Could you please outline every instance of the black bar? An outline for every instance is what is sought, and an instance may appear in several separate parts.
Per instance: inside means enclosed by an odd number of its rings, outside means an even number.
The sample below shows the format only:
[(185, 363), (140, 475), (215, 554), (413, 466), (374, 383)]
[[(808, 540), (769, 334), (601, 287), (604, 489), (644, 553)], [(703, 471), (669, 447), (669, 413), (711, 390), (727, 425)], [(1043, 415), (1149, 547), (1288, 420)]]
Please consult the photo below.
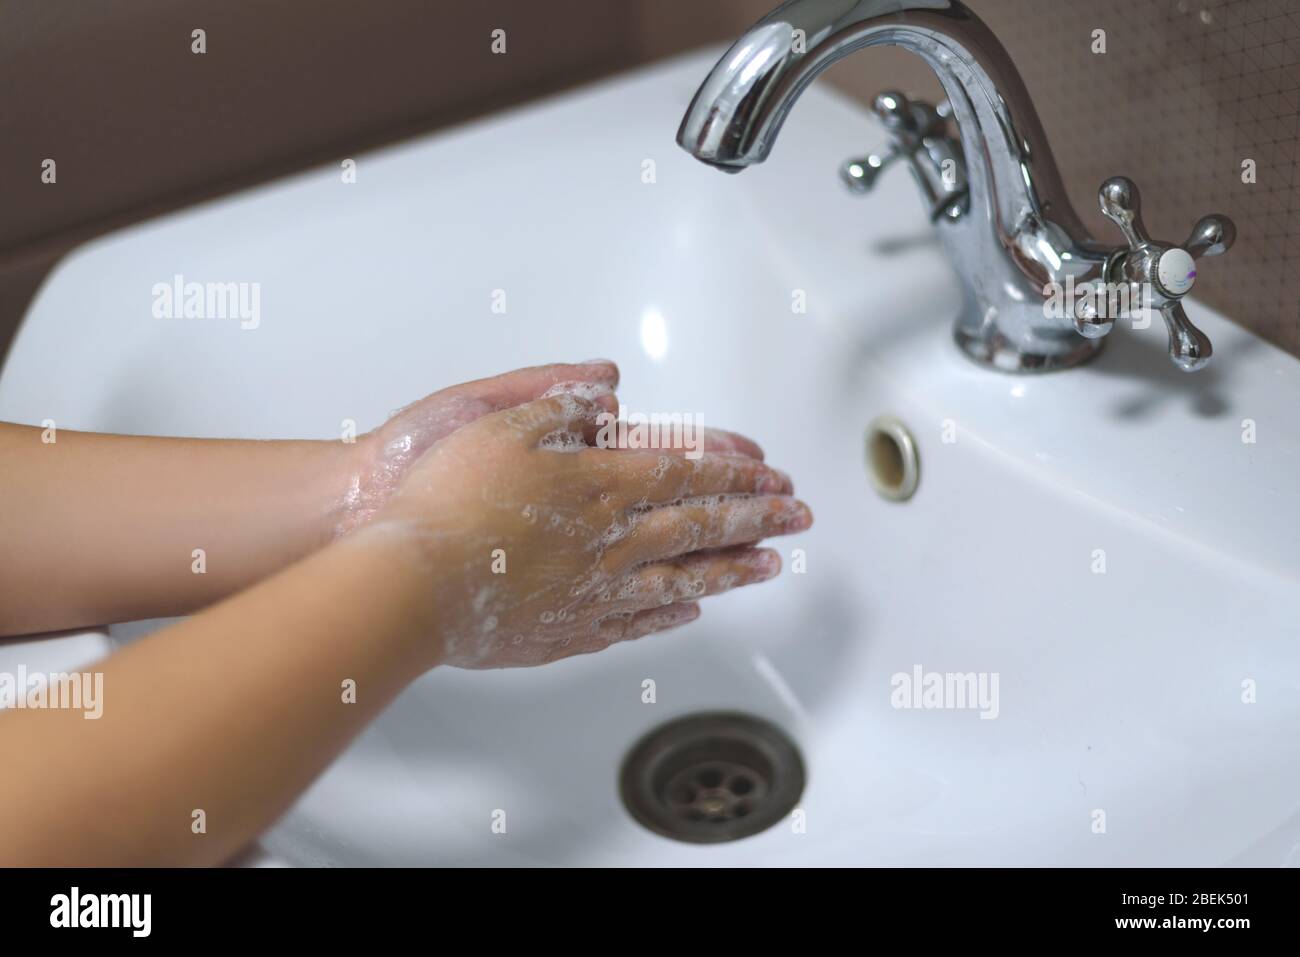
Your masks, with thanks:
[[(1284, 870), (844, 870), (813, 872), (798, 870), (313, 870), (271, 869), (166, 870), (0, 870), (0, 933), (7, 946), (24, 941), (141, 942), (257, 943), (275, 941), (333, 946), (350, 939), (372, 943), (417, 932), (432, 950), (471, 936), (475, 948), (499, 942), (502, 933), (521, 932), (538, 947), (548, 940), (602, 938), (615, 945), (656, 938), (673, 925), (694, 929), (693, 938), (734, 942), (754, 932), (760, 940), (792, 932), (811, 939), (846, 930), (860, 943), (902, 935), (927, 944), (948, 939), (965, 942), (1124, 939), (1177, 946), (1204, 938), (1227, 944), (1257, 931), (1286, 940), (1296, 929), (1297, 873)], [(118, 927), (54, 927), (53, 922), (68, 924), (74, 886), (84, 919), (118, 913)], [(148, 935), (144, 937), (144, 898), (104, 900), (100, 895), (147, 895)]]

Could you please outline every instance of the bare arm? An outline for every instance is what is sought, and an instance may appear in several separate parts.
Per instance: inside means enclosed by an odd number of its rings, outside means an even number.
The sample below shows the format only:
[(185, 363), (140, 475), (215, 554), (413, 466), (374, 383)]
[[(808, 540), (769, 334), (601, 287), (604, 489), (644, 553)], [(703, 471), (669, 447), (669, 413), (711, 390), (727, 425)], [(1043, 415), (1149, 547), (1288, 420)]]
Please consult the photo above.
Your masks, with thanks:
[[(773, 577), (780, 558), (752, 542), (809, 527), (812, 515), (791, 494), (789, 478), (736, 448), (734, 436), (695, 461), (658, 452), (585, 447), (601, 405), (573, 395), (562, 395), (485, 416), (439, 442), (416, 461), (391, 497), (364, 527), (248, 590), (118, 653), (103, 664), (103, 713), (94, 721), (77, 711), (24, 710), (0, 715), (0, 754), (5, 754), (5, 787), (0, 789), (0, 864), (213, 864), (225, 861), (274, 822), (308, 784), (407, 683), (434, 665), (480, 668), (537, 665), (692, 621), (704, 596)], [(355, 704), (344, 695), (346, 681), (355, 682)], [(508, 556), (507, 570), (495, 569), (496, 554)], [(207, 833), (191, 828), (201, 810)]]
[[(344, 542), (326, 549), (265, 582), (182, 623), (156, 633), (120, 651), (95, 669), (103, 672), (102, 715), (93, 721), (74, 710), (0, 712), (0, 752), (5, 754), (7, 785), (0, 794), (0, 865), (216, 865), (231, 858), (275, 820), (326, 765), (411, 679), (437, 660), (437, 646), (413, 601), (409, 574), (396, 551)], [(355, 703), (344, 702), (343, 681), (356, 681)], [(194, 833), (195, 811), (202, 811), (205, 833)], [(417, 634), (425, 647), (412, 647)]]
[(13, 635), (187, 613), (246, 587), (327, 543), (333, 532), (354, 447), (340, 442), (199, 440), (107, 435), (60, 430), (54, 443), (43, 442), (41, 429), (0, 423), (0, 635)]
[(0, 637), (190, 613), (256, 583), (367, 520), (381, 506), (412, 462), (437, 441), (480, 416), (532, 400), (564, 382), (611, 388), (617, 383), (618, 369), (608, 362), (541, 366), (454, 386), (410, 406), (356, 442), (199, 440), (95, 434), (60, 430), (51, 444), (38, 428), (0, 423)]

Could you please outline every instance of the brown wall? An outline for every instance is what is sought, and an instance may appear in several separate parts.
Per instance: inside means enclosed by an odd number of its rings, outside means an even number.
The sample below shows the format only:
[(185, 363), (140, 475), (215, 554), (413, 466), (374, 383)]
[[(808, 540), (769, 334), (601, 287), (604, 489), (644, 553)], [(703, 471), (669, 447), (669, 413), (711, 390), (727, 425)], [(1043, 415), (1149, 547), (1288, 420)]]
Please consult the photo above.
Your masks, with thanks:
[[(608, 73), (639, 57), (637, 19), (605, 0), (497, 0), (489, 3), (418, 0), (8, 0), (0, 5), (0, 215), (0, 356), (43, 275), (67, 250), (93, 236), (148, 216), (365, 148), (484, 113)], [(507, 55), (492, 55), (488, 38), (495, 27), (507, 29)], [(191, 30), (206, 30), (207, 53), (191, 53)], [(41, 164), (48, 157), (57, 161), (55, 184), (41, 182)]]
[[(0, 89), (7, 90), (0, 125), (0, 352), (44, 273), (67, 249), (98, 233), (179, 205), (556, 90), (674, 52), (733, 36), (770, 7), (768, 0), (366, 0), (266, 0), (243, 4), (222, 0), (10, 0), (0, 7)], [(1110, 174), (1125, 173), (1142, 186), (1147, 224), (1160, 238), (1181, 240), (1197, 216), (1217, 209), (1238, 222), (1239, 245), (1203, 270), (1198, 293), (1292, 353), (1300, 354), (1300, 316), (1288, 280), (1300, 271), (1300, 176), (1296, 152), (1300, 80), (1300, 0), (968, 0), (1004, 41), (1034, 97), (1075, 203), (1099, 239), (1119, 240), (1096, 210), (1095, 187)], [(938, 86), (920, 61), (901, 50), (872, 50), (837, 65), (827, 79), (864, 100), (886, 86), (934, 96)], [(508, 29), (508, 55), (491, 56), (487, 35), (497, 26)], [(50, 156), (58, 162), (58, 184), (40, 183), (40, 162)], [(190, 30), (207, 29), (208, 53), (190, 54)], [(1093, 29), (1106, 30), (1107, 53), (1091, 52)], [(1255, 160), (1257, 183), (1241, 183), (1241, 162)]]

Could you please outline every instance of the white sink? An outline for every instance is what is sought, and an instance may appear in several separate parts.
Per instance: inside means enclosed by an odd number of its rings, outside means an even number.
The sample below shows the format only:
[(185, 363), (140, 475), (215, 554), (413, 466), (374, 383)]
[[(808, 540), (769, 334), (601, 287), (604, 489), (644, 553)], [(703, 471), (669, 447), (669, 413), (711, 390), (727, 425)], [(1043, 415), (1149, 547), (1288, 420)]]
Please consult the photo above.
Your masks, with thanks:
[[(540, 669), (489, 673), (435, 671), (417, 683), (316, 783), (264, 842), (281, 861), (304, 864), (1279, 864), (1300, 862), (1300, 435), (1300, 364), (1193, 301), (1186, 308), (1217, 346), (1210, 370), (1187, 376), (1165, 360), (1162, 329), (1116, 329), (1107, 352), (1089, 367), (1038, 378), (1000, 376), (968, 364), (949, 339), (958, 291), (906, 176), (890, 177), (868, 201), (849, 198), (835, 176), (839, 160), (884, 144), (864, 111), (819, 84), (801, 98), (769, 163), (727, 178), (689, 159), (672, 141), (682, 111), (715, 58), (711, 51), (359, 159), (355, 185), (332, 166), (122, 232), (77, 251), (44, 286), (0, 377), (0, 418), (86, 429), (177, 435), (335, 438), (345, 417), (370, 428), (394, 408), (446, 384), (547, 360), (609, 356), (622, 364), (622, 400), (638, 411), (685, 411), (756, 436), (818, 514), (813, 531), (778, 544), (806, 551), (807, 572), (706, 602), (703, 619), (682, 630)], [(621, 806), (616, 781), (623, 754), (644, 732), (676, 716), (724, 708), (765, 716), (796, 738), (809, 771), (801, 818), (732, 844), (687, 845), (643, 831)], [(153, 318), (151, 288), (173, 278), (261, 283), (261, 323)], [(863, 464), (864, 427), (879, 414), (897, 415), (916, 436), (922, 479), (909, 503), (886, 503), (871, 490)], [(893, 708), (892, 675), (923, 671), (997, 674), (998, 712)], [(507, 314), (491, 311), (496, 289), (506, 290)], [(1254, 420), (1258, 441), (1243, 444), (1243, 419)], [(807, 314), (791, 311), (795, 290), (806, 292)], [(657, 703), (642, 703), (644, 680), (655, 681)]]

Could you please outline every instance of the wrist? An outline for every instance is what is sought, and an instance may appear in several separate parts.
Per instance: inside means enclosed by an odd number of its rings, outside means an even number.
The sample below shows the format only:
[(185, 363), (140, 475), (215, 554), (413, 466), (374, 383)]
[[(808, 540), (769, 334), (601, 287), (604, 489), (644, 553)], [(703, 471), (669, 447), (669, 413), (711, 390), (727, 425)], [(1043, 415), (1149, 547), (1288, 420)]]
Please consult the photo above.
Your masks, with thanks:
[(338, 547), (350, 550), (383, 582), (382, 593), (371, 592), (381, 605), (377, 612), (387, 623), (386, 631), (394, 642), (394, 652), (408, 664), (411, 680), (443, 662), (444, 639), (432, 582), (436, 571), (437, 543), (426, 529), (404, 521), (381, 519), (356, 530), (338, 543)]
[(335, 491), (331, 513), (330, 538), (337, 539), (369, 523), (391, 497), (404, 473), (407, 462), (399, 442), (386, 441), (378, 429), (358, 437), (353, 443), (336, 443), (343, 451), (333, 467)]

